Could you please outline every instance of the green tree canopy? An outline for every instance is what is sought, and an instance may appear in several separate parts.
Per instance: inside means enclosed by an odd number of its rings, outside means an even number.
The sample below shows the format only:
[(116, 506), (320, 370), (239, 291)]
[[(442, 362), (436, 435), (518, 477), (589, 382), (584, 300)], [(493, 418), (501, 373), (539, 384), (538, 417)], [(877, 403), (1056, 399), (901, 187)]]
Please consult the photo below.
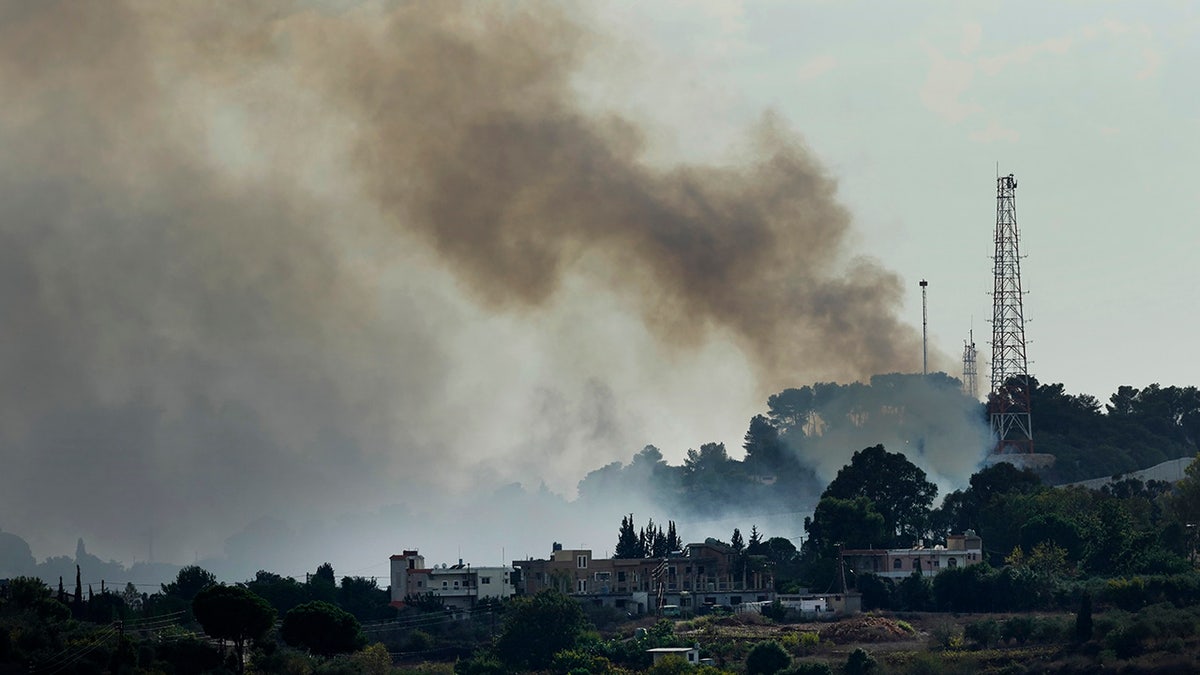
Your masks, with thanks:
[(496, 655), (510, 668), (537, 670), (548, 668), (556, 653), (574, 647), (589, 625), (587, 620), (578, 602), (568, 596), (553, 590), (544, 590), (533, 596), (518, 597), (511, 604), (505, 618), (502, 631), (495, 644)]
[(284, 614), (294, 607), (309, 600), (308, 589), (297, 580), (260, 569), (256, 574), (255, 578), (245, 584), (247, 588), (268, 601), (279, 614)]
[(267, 634), (273, 626), (277, 615), (273, 607), (264, 599), (247, 589), (240, 586), (210, 585), (199, 592), (192, 601), (193, 614), (209, 637), (233, 641), (237, 653), (239, 666), (244, 663), (244, 648), (246, 641), (259, 640)]
[(788, 667), (791, 661), (791, 657), (783, 647), (773, 640), (757, 642), (747, 655), (746, 662), (746, 671), (748, 675), (772, 675)]
[(1193, 526), (1200, 522), (1200, 455), (1185, 468), (1185, 477), (1176, 484), (1174, 489), (1166, 499), (1167, 506), (1171, 514), (1178, 522)]
[(190, 603), (203, 588), (216, 583), (216, 578), (212, 573), (196, 565), (184, 566), (178, 573), (175, 580), (167, 584), (161, 586), (163, 595)]
[(926, 530), (929, 509), (937, 493), (936, 485), (926, 479), (925, 472), (910, 462), (902, 453), (888, 453), (882, 444), (854, 452), (849, 465), (843, 467), (823, 493), (822, 498), (831, 497), (850, 501), (861, 496), (870, 500), (876, 512), (883, 517), (888, 538), (887, 545), (912, 545)]
[(804, 544), (811, 553), (823, 557), (833, 556), (838, 544), (842, 544), (847, 548), (864, 548), (881, 546), (890, 540), (886, 522), (881, 514), (875, 510), (873, 502), (865, 496), (860, 495), (850, 499), (843, 499), (826, 496), (820, 500), (811, 518), (805, 520), (805, 528), (808, 534), (808, 541)]
[(782, 468), (787, 458), (786, 448), (777, 429), (765, 415), (757, 415), (751, 419), (748, 430), (744, 436), (743, 447), (746, 453), (745, 462), (752, 472), (769, 473), (776, 472)]
[(287, 644), (305, 649), (323, 656), (352, 652), (365, 645), (366, 641), (359, 622), (353, 615), (329, 603), (321, 601), (313, 601), (295, 607), (285, 615), (282, 627), (282, 638)]
[(379, 588), (376, 579), (358, 576), (354, 577), (346, 576), (341, 579), (341, 583), (337, 591), (337, 598), (339, 606), (352, 614), (361, 621), (394, 618), (396, 610), (390, 606), (390, 596), (387, 590)]

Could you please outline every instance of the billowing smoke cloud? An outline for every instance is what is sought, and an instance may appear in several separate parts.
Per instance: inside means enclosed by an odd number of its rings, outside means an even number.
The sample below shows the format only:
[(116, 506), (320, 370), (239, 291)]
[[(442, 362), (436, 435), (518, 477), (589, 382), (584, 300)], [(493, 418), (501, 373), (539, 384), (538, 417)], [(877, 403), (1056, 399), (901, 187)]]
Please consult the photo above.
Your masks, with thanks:
[[(914, 368), (920, 339), (895, 316), (902, 289), (895, 275), (846, 251), (850, 217), (835, 199), (835, 185), (797, 138), (769, 115), (752, 131), (740, 166), (649, 166), (637, 122), (581, 107), (571, 82), (592, 44), (583, 22), (552, 3), (367, 3), (298, 9), (291, 3), (79, 2), (0, 4), (0, 316), (4, 316), (0, 497), (5, 529), (25, 533), (37, 547), (95, 535), (125, 556), (157, 539), (159, 558), (210, 552), (229, 534), (264, 515), (295, 520), (395, 504), (419, 504), (490, 481), (547, 482), (567, 496), (580, 475), (641, 445), (693, 423), (698, 445), (715, 408), (740, 409), (785, 385)], [(706, 404), (675, 400), (704, 382)], [(656, 421), (663, 411), (691, 410), (695, 419)], [(712, 364), (753, 376), (721, 382)]]

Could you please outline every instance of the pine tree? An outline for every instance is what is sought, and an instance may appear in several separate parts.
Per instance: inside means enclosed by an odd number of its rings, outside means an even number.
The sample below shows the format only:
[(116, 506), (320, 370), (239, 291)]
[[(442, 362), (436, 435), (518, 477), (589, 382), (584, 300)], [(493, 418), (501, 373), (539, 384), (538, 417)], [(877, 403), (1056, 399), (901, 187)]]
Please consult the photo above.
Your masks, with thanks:
[(745, 546), (743, 537), (738, 528), (734, 528), (731, 538), (731, 547), (734, 551), (734, 552), (739, 554), (744, 550)]
[(633, 513), (626, 517), (623, 517), (619, 532), (619, 536), (614, 555), (614, 557), (619, 559), (640, 558), (644, 556), (640, 550), (640, 545), (639, 536), (634, 527)]
[(752, 525), (752, 529), (750, 537), (748, 541), (748, 550), (752, 551), (762, 543), (762, 534), (757, 529), (756, 525)]

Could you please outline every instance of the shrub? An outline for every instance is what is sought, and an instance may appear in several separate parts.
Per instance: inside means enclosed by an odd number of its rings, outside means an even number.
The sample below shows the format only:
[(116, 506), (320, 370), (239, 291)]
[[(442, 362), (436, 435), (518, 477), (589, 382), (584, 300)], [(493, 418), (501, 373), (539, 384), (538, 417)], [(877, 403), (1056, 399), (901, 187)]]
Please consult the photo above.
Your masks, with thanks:
[(1104, 640), (1105, 646), (1109, 649), (1119, 658), (1128, 659), (1142, 652), (1144, 647), (1143, 638), (1133, 624), (1127, 624), (1118, 627), (1106, 635)]
[(454, 667), (455, 675), (504, 675), (510, 671), (491, 651), (479, 650), (469, 659), (457, 662)]
[(948, 622), (938, 624), (930, 631), (930, 643), (932, 648), (939, 649), (957, 649), (963, 647), (963, 637), (957, 626)]
[(963, 635), (967, 639), (971, 640), (980, 647), (985, 648), (989, 647), (997, 642), (1000, 637), (1000, 625), (993, 619), (989, 618), (969, 623), (965, 626)]
[(551, 668), (554, 672), (565, 673), (573, 673), (577, 672), (597, 674), (609, 672), (612, 666), (606, 658), (575, 649), (559, 651), (554, 657), (551, 664)]
[(820, 647), (820, 638), (818, 632), (803, 632), (798, 634), (798, 652), (807, 655), (815, 652)]
[(913, 659), (909, 664), (906, 672), (911, 675), (939, 675), (945, 671), (945, 665), (939, 655), (931, 652), (923, 652), (915, 655)]
[(1029, 639), (1033, 632), (1033, 621), (1032, 617), (1026, 616), (1015, 616), (1005, 620), (1001, 627), (1000, 634), (1001, 639), (1006, 642), (1014, 641), (1021, 645), (1025, 644)]
[(418, 629), (411, 632), (404, 641), (405, 651), (416, 652), (428, 651), (434, 647), (435, 643), (433, 636), (426, 632)]
[(1063, 620), (1053, 617), (1041, 617), (1034, 619), (1031, 634), (1031, 639), (1035, 642), (1044, 644), (1055, 643), (1064, 640), (1068, 633), (1067, 625)]
[(668, 655), (661, 658), (648, 669), (645, 672), (649, 675), (685, 675), (692, 667), (681, 657), (677, 655)]
[(861, 648), (856, 648), (848, 657), (843, 670), (846, 675), (868, 675), (878, 672), (879, 668), (878, 664), (872, 655)]
[(823, 662), (808, 661), (799, 663), (787, 670), (781, 671), (780, 675), (833, 675), (833, 671), (829, 665)]
[(746, 670), (749, 675), (770, 675), (787, 668), (791, 660), (789, 654), (775, 641), (758, 642), (750, 651), (746, 660)]

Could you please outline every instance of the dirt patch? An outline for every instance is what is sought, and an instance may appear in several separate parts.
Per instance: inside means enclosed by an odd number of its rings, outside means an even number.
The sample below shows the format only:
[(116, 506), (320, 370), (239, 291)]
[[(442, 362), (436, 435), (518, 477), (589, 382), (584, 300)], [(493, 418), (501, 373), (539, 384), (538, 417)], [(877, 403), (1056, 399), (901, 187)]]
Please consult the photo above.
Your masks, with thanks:
[(880, 643), (906, 641), (914, 639), (914, 633), (893, 620), (881, 616), (859, 615), (823, 627), (819, 633), (821, 640), (843, 645), (853, 643)]

